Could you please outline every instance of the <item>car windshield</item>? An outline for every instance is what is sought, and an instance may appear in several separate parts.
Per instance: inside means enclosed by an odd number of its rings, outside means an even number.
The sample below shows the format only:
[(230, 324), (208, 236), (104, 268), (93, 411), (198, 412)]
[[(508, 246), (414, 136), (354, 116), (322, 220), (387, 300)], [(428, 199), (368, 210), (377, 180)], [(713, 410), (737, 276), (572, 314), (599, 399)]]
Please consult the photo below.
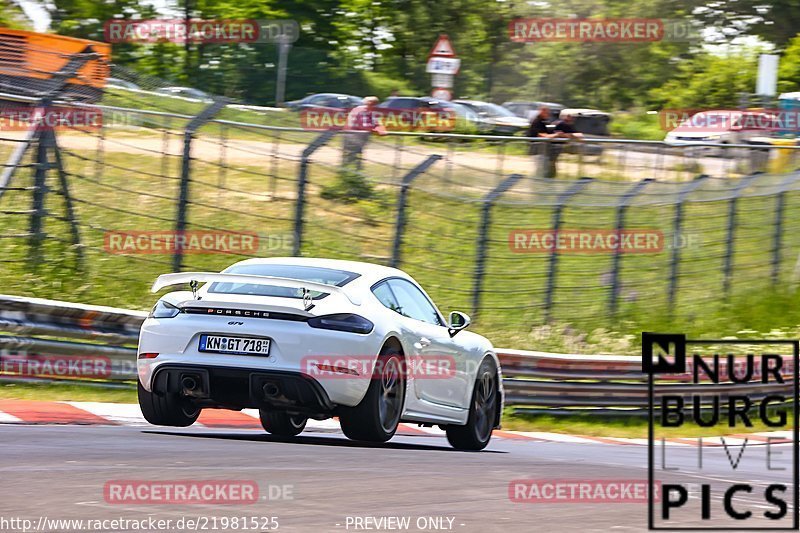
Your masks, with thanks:
[(457, 103), (446, 101), (439, 101), (438, 104), (441, 107), (445, 109), (452, 110), (457, 117), (465, 118), (469, 119), (470, 118), (475, 117), (475, 112), (466, 106)]
[[(321, 283), (341, 287), (360, 276), (359, 274), (347, 271), (319, 267), (282, 264), (246, 264), (231, 266), (222, 273), (231, 274), (241, 274), (279, 277)], [(257, 284), (222, 282), (215, 282), (209, 288), (208, 293), (220, 293), (250, 295), (302, 299), (302, 289)], [(312, 298), (319, 299), (328, 294), (316, 291), (311, 291)]]

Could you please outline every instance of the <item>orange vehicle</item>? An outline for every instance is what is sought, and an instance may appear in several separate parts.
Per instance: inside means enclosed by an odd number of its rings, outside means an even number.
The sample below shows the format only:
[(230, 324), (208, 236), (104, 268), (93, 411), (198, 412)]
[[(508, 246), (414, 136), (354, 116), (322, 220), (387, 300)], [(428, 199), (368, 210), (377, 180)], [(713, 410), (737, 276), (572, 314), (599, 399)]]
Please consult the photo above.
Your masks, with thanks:
[(58, 76), (58, 72), (69, 72), (78, 60), (87, 59), (77, 70), (75, 75), (66, 81), (66, 86), (58, 93), (57, 98), (69, 98), (92, 102), (99, 99), (109, 75), (111, 47), (109, 44), (71, 37), (6, 28), (0, 28), (0, 93), (6, 93), (27, 96), (42, 96), (50, 92), (59, 85), (62, 78)]

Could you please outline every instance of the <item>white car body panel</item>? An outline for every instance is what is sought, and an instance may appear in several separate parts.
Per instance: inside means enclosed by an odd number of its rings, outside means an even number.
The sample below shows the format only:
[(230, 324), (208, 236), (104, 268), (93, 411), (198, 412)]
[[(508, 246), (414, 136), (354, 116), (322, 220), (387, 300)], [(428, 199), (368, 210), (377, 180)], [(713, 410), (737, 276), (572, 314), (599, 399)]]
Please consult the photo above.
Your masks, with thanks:
[[(209, 292), (210, 283), (198, 289), (195, 298), (192, 292), (179, 291), (166, 294), (160, 300), (185, 311), (172, 318), (147, 318), (141, 328), (138, 353), (159, 353), (156, 358), (138, 358), (139, 379), (145, 390), (152, 391), (153, 375), (164, 365), (174, 365), (303, 373), (308, 362), (305, 358), (315, 356), (376, 358), (389, 337), (397, 338), (408, 362), (421, 357), (448, 356), (456, 362), (455, 372), (445, 378), (418, 378), (411, 372), (407, 378), (402, 420), (436, 424), (466, 424), (478, 366), (485, 357), (492, 357), (499, 371), (500, 366), (491, 343), (482, 336), (463, 330), (451, 337), (447, 327), (413, 319), (385, 307), (372, 292), (371, 287), (388, 277), (408, 280), (428, 296), (411, 277), (397, 269), (357, 262), (303, 258), (269, 258), (243, 261), (235, 265), (287, 265), (326, 268), (356, 273), (360, 276), (340, 287), (276, 277), (206, 273), (180, 273), (161, 276), (154, 286), (154, 291), (166, 286), (191, 281), (256, 283), (325, 292), (327, 296), (312, 301), (313, 306), (306, 311), (303, 299), (295, 298)], [(372, 331), (366, 334), (314, 328), (304, 321), (244, 316), (243, 310), (291, 314), (302, 318), (352, 312), (374, 323)], [(200, 334), (265, 337), (271, 338), (269, 355), (241, 355), (199, 352)], [(350, 407), (358, 405), (366, 393), (371, 379), (347, 379), (314, 375), (332, 404)], [(197, 308), (215, 310), (210, 314), (191, 314)]]

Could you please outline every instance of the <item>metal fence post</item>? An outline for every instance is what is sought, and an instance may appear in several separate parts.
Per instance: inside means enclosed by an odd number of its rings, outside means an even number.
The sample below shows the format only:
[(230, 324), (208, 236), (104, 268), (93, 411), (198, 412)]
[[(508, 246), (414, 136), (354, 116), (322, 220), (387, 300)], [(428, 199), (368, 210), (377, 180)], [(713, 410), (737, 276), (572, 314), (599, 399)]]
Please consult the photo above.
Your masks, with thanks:
[(425, 160), (403, 176), (397, 202), (397, 212), (393, 245), (392, 252), (391, 266), (396, 268), (400, 265), (401, 255), (402, 241), (404, 233), (406, 220), (405, 213), (407, 202), (407, 196), (408, 190), (413, 180), (420, 175), (424, 173), (436, 162), (442, 159), (441, 155), (435, 154), (430, 156)]
[(726, 250), (723, 268), (723, 294), (728, 295), (730, 290), (730, 285), (733, 269), (733, 264), (734, 246), (737, 212), (737, 205), (739, 197), (742, 191), (761, 173), (759, 172), (742, 177), (736, 186), (733, 191), (733, 195), (729, 201), (726, 241)]
[[(92, 45), (88, 45), (79, 52), (72, 54), (67, 62), (59, 71), (54, 73), (44, 81), (44, 88), (36, 105), (36, 111), (42, 110), (46, 113), (47, 108), (52, 106), (52, 100), (58, 97), (68, 84), (69, 80), (74, 78), (79, 70), (88, 62), (94, 59), (101, 59), (100, 55), (95, 52)], [(38, 141), (41, 148), (40, 136), (43, 130), (39, 125), (29, 128), (23, 141), (15, 148), (0, 174), (0, 196), (1, 196), (27, 152), (34, 142)]]
[[(633, 186), (625, 192), (617, 206), (616, 221), (615, 229), (618, 241), (621, 245), (621, 235), (625, 227), (625, 215), (630, 204), (636, 195), (638, 195), (646, 186), (655, 180), (652, 178), (646, 178)], [(616, 314), (620, 287), (619, 283), (621, 258), (622, 254), (620, 245), (614, 251), (611, 276), (611, 290), (609, 302), (609, 311), (612, 316)]]
[[(36, 161), (34, 173), (34, 183), (32, 195), (31, 215), (29, 229), (32, 250), (31, 257), (34, 263), (39, 262), (34, 259), (38, 256), (40, 245), (44, 239), (43, 228), (43, 220), (46, 215), (45, 204), (45, 198), (47, 191), (47, 176), (50, 166), (48, 151), (52, 146), (52, 142), (54, 138), (52, 131), (47, 131), (45, 126), (38, 126), (38, 132), (36, 136), (38, 140), (36, 152)], [(43, 105), (43, 112), (46, 113), (50, 103)]]
[(176, 240), (175, 251), (173, 255), (173, 270), (177, 272), (182, 269), (184, 243), (177, 238), (185, 232), (187, 222), (187, 215), (189, 188), (191, 177), (191, 145), (195, 134), (200, 127), (211, 119), (223, 108), (227, 105), (228, 100), (220, 97), (191, 119), (184, 130), (184, 136), (180, 187), (175, 226)]
[(488, 239), (488, 234), (491, 223), (491, 209), (495, 201), (517, 183), (524, 176), (520, 174), (511, 174), (500, 183), (482, 199), (482, 205), (481, 218), (477, 243), (474, 278), (473, 301), (472, 310), (474, 316), (479, 313), (486, 259), (486, 251)]
[(782, 244), (783, 224), (785, 205), (785, 196), (787, 191), (792, 184), (800, 178), (800, 172), (796, 171), (782, 182), (780, 189), (776, 198), (776, 205), (773, 240), (772, 259), (772, 268), (771, 279), (773, 286), (778, 283), (780, 275), (780, 264), (782, 257), (781, 248)]
[(329, 142), (337, 132), (334, 130), (327, 130), (314, 139), (303, 151), (301, 156), (299, 174), (294, 224), (293, 245), (293, 256), (299, 256), (301, 251), (303, 231), (303, 219), (305, 199), (305, 189), (308, 177), (308, 171), (309, 159), (315, 151)]
[[(562, 218), (563, 211), (566, 205), (571, 198), (578, 193), (592, 181), (592, 178), (586, 177), (581, 177), (568, 189), (558, 197), (556, 206), (553, 214), (552, 229), (554, 235), (554, 239), (557, 240)], [(558, 247), (554, 244), (549, 260), (548, 269), (548, 275), (545, 299), (545, 321), (549, 321), (551, 316), (557, 273), (558, 251)]]
[(66, 172), (60, 150), (54, 132), (49, 132), (52, 136), (52, 148), (54, 152), (56, 167), (58, 174), (61, 192), (59, 193), (63, 196), (67, 220), (70, 224), (71, 243), (74, 245), (79, 264), (82, 264), (83, 258), (83, 249), (81, 245), (80, 232), (72, 198), (70, 191)]
[(278, 151), (281, 141), (281, 131), (277, 130), (273, 138), (271, 160), (271, 200), (275, 200), (277, 193), (278, 170), (279, 162)]
[[(683, 220), (683, 210), (686, 197), (703, 183), (709, 176), (707, 175), (699, 175), (680, 190), (675, 208), (675, 213), (673, 221), (673, 242), (679, 236), (682, 230)], [(677, 290), (677, 286), (680, 257), (680, 247), (673, 246), (670, 263), (670, 276), (668, 292), (668, 307), (670, 312), (673, 311)]]

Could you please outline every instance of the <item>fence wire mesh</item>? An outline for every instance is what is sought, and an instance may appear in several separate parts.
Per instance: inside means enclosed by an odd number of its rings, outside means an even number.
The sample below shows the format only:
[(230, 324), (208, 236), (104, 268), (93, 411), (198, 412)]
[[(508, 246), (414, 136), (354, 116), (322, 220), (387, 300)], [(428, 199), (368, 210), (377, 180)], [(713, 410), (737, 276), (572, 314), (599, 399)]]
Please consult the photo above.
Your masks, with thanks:
[[(636, 315), (651, 316), (673, 314), (687, 318), (728, 298), (794, 285), (800, 272), (800, 234), (795, 214), (800, 198), (800, 173), (794, 172), (797, 150), (767, 146), (713, 149), (724, 153), (695, 153), (708, 147), (679, 147), (653, 143), (588, 140), (568, 147), (559, 159), (557, 179), (541, 178), (539, 147), (519, 138), (397, 134), (370, 138), (357, 162), (347, 160), (347, 133), (340, 132), (304, 156), (321, 132), (298, 129), (296, 116), (285, 110), (228, 105), (191, 133), (188, 125), (212, 102), (160, 94), (152, 90), (107, 88), (98, 102), (70, 104), (102, 110), (103, 123), (95, 127), (58, 127), (49, 143), (35, 138), (22, 159), (14, 159), (15, 150), (26, 144), (27, 131), (4, 131), (0, 141), (0, 157), (14, 173), (0, 187), (0, 235), (4, 292), (144, 308), (153, 301), (147, 290), (155, 276), (173, 270), (219, 270), (243, 258), (299, 255), (354, 259), (399, 266), (419, 280), (444, 309), (462, 309), (475, 314), (479, 324), (512, 330), (549, 320), (609, 322)], [(554, 230), (604, 236), (636, 231), (659, 238), (657, 249), (633, 250), (553, 248), (531, 242), (531, 235), (553, 235)], [(149, 249), (137, 248), (136, 238), (147, 232), (159, 235), (176, 231), (251, 236), (253, 246), (182, 253), (177, 261), (162, 237), (150, 238)], [(432, 156), (440, 157), (412, 179), (405, 178)], [(37, 105), (38, 98), (6, 100), (7, 105)], [(520, 175), (508, 189), (492, 195), (513, 174)]]

